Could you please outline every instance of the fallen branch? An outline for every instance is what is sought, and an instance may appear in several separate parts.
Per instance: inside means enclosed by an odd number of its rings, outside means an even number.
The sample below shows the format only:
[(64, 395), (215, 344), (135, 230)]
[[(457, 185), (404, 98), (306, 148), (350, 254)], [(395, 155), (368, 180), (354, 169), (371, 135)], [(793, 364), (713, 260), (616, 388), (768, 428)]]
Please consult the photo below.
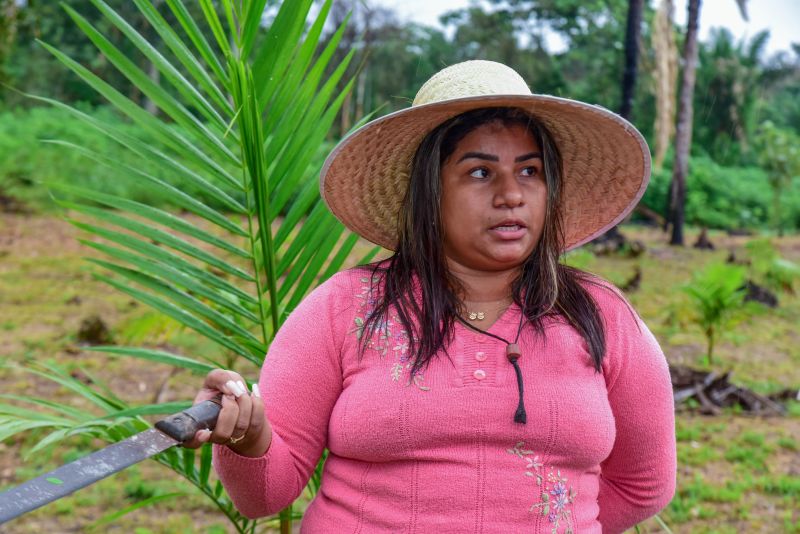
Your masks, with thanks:
[(786, 408), (779, 402), (791, 399), (800, 400), (800, 391), (796, 389), (788, 389), (769, 396), (758, 394), (749, 389), (729, 383), (730, 371), (721, 375), (713, 371), (702, 371), (683, 366), (670, 366), (670, 372), (672, 381), (674, 400), (677, 409), (682, 408), (690, 398), (698, 402), (700, 414), (717, 415), (725, 408), (738, 406), (746, 413), (754, 415), (765, 416), (786, 415)]

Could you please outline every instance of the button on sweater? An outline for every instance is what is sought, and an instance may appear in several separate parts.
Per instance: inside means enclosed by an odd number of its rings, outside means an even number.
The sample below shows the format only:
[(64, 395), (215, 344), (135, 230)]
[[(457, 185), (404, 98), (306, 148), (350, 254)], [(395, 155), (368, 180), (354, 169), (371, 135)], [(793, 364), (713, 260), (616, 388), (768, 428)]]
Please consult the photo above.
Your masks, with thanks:
[[(519, 400), (514, 369), (505, 357), (505, 343), (456, 324), (454, 340), (422, 372), (412, 376), (408, 334), (391, 315), (370, 340), (362, 358), (358, 350), (365, 320), (375, 302), (368, 269), (358, 268), (337, 274), (312, 292), (290, 315), (270, 347), (259, 380), (267, 417), (273, 428), (273, 441), (263, 457), (243, 458), (224, 446), (214, 446), (214, 467), (237, 508), (249, 518), (273, 514), (290, 504), (304, 489), (325, 448), (329, 450), (319, 492), (307, 508), (300, 529), (305, 533), (435, 532), (440, 533), (618, 533), (655, 514), (671, 500), (675, 487), (676, 465), (673, 400), (667, 364), (655, 338), (614, 287), (603, 281), (585, 286), (598, 304), (605, 328), (607, 348), (601, 373), (595, 370), (584, 339), (563, 319), (546, 318), (543, 336), (525, 326), (519, 338), (527, 424), (514, 423), (513, 416)], [(488, 331), (510, 340), (516, 336), (521, 310), (513, 304)]]

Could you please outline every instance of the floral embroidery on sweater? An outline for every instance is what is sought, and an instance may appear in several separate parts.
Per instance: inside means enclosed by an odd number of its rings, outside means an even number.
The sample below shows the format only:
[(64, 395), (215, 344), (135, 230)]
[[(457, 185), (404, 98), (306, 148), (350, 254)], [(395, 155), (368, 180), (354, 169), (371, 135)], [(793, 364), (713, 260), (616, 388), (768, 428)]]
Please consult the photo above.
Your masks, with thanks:
[(523, 449), (525, 443), (520, 441), (511, 449), (507, 449), (507, 452), (516, 456), (526, 462), (526, 468), (525, 475), (534, 478), (540, 492), (539, 502), (535, 502), (530, 508), (528, 512), (536, 512), (546, 517), (552, 526), (551, 534), (559, 534), (559, 528), (564, 527), (563, 534), (571, 534), (575, 532), (572, 519), (572, 511), (570, 506), (575, 500), (577, 493), (567, 485), (567, 478), (561, 475), (560, 470), (555, 469), (551, 466), (545, 466), (538, 455), (534, 455), (534, 451)]
[[(401, 323), (396, 313), (391, 311), (390, 317), (379, 320), (375, 325), (373, 334), (366, 344), (367, 348), (376, 351), (382, 359), (391, 353), (395, 362), (390, 369), (389, 375), (392, 381), (399, 382), (404, 375), (408, 374), (408, 383), (412, 384), (422, 391), (429, 391), (430, 387), (424, 385), (424, 377), (421, 373), (417, 373), (411, 378), (410, 371), (413, 364), (409, 355), (410, 338), (405, 329), (398, 327)], [(360, 293), (355, 297), (360, 300), (359, 311), (354, 319), (355, 327), (353, 331), (359, 341), (364, 337), (366, 321), (374, 310), (377, 300), (372, 290), (373, 286), (380, 280), (376, 277), (372, 278), (361, 277), (362, 287)]]

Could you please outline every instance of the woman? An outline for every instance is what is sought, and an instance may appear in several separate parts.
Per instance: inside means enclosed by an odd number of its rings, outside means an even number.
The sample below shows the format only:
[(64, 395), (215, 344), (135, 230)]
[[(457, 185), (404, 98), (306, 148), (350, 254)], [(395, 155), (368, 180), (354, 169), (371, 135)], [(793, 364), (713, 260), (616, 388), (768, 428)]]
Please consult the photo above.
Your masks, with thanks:
[(396, 253), (384, 262), (339, 273), (316, 289), (290, 316), (270, 347), (258, 384), (249, 395), (237, 373), (220, 370), (209, 373), (197, 402), (223, 392), (223, 409), (214, 432), (200, 432), (192, 445), (214, 441), (216, 470), (237, 507), (250, 518), (275, 513), (293, 501), (304, 488), (325, 447), (329, 450), (319, 493), (303, 516), (302, 532), (620, 532), (659, 511), (673, 497), (676, 465), (672, 395), (666, 362), (652, 334), (610, 283), (557, 263), (561, 252), (589, 241), (620, 221), (640, 199), (649, 175), (649, 151), (637, 130), (610, 112), (582, 103), (531, 94), (525, 82), (508, 66), (476, 60), (445, 68), (422, 87), (410, 109), (373, 121), (339, 144), (322, 171), (321, 190), (331, 210), (351, 229)]

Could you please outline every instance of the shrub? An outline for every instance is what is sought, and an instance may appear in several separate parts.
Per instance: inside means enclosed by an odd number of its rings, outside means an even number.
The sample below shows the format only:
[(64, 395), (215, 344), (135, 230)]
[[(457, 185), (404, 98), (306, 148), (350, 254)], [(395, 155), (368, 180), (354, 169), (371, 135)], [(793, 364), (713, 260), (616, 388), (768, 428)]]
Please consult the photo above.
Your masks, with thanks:
[(690, 297), (695, 307), (693, 320), (702, 330), (707, 340), (706, 358), (709, 365), (713, 363), (713, 351), (717, 340), (726, 327), (730, 327), (736, 318), (734, 312), (740, 308), (743, 302), (744, 294), (745, 269), (740, 266), (731, 265), (720, 263), (714, 263), (694, 275), (691, 283), (682, 288)]
[[(695, 156), (690, 159), (690, 171), (687, 181), (686, 220), (688, 224), (718, 229), (753, 228), (768, 228), (771, 222), (772, 195), (767, 173), (758, 167), (724, 167), (705, 156)], [(663, 214), (673, 170), (666, 166), (654, 171), (651, 181), (642, 201), (646, 207)], [(782, 199), (784, 227), (800, 229), (800, 190), (796, 188), (787, 188)]]
[[(193, 182), (164, 172), (163, 168), (142, 159), (85, 122), (78, 120), (64, 109), (52, 107), (33, 107), (28, 109), (0, 112), (0, 193), (17, 199), (36, 211), (45, 211), (52, 208), (47, 184), (63, 184), (84, 187), (100, 193), (109, 194), (155, 206), (177, 208), (170, 197), (154, 192), (152, 188), (141, 186), (141, 178), (129, 175), (123, 168), (128, 165), (141, 169), (166, 182), (215, 209), (224, 209), (214, 197), (210, 196)], [(154, 141), (137, 126), (128, 122), (111, 109), (102, 107), (97, 109), (86, 108), (82, 110), (93, 118), (105, 122), (117, 123), (125, 134), (153, 145)], [(114, 162), (113, 168), (85, 156), (78, 150), (61, 142), (73, 143), (90, 149)], [(332, 144), (326, 142), (315, 148), (310, 169), (319, 168)], [(214, 183), (239, 202), (244, 200), (243, 195), (222, 183)], [(74, 195), (60, 189), (57, 197), (67, 200), (75, 200)], [(47, 142), (57, 139), (59, 144)]]
[(794, 282), (800, 278), (800, 265), (782, 257), (777, 249), (769, 239), (756, 239), (749, 241), (746, 245), (746, 254), (751, 266), (751, 277), (766, 285), (774, 290), (781, 290), (790, 293), (794, 293)]

